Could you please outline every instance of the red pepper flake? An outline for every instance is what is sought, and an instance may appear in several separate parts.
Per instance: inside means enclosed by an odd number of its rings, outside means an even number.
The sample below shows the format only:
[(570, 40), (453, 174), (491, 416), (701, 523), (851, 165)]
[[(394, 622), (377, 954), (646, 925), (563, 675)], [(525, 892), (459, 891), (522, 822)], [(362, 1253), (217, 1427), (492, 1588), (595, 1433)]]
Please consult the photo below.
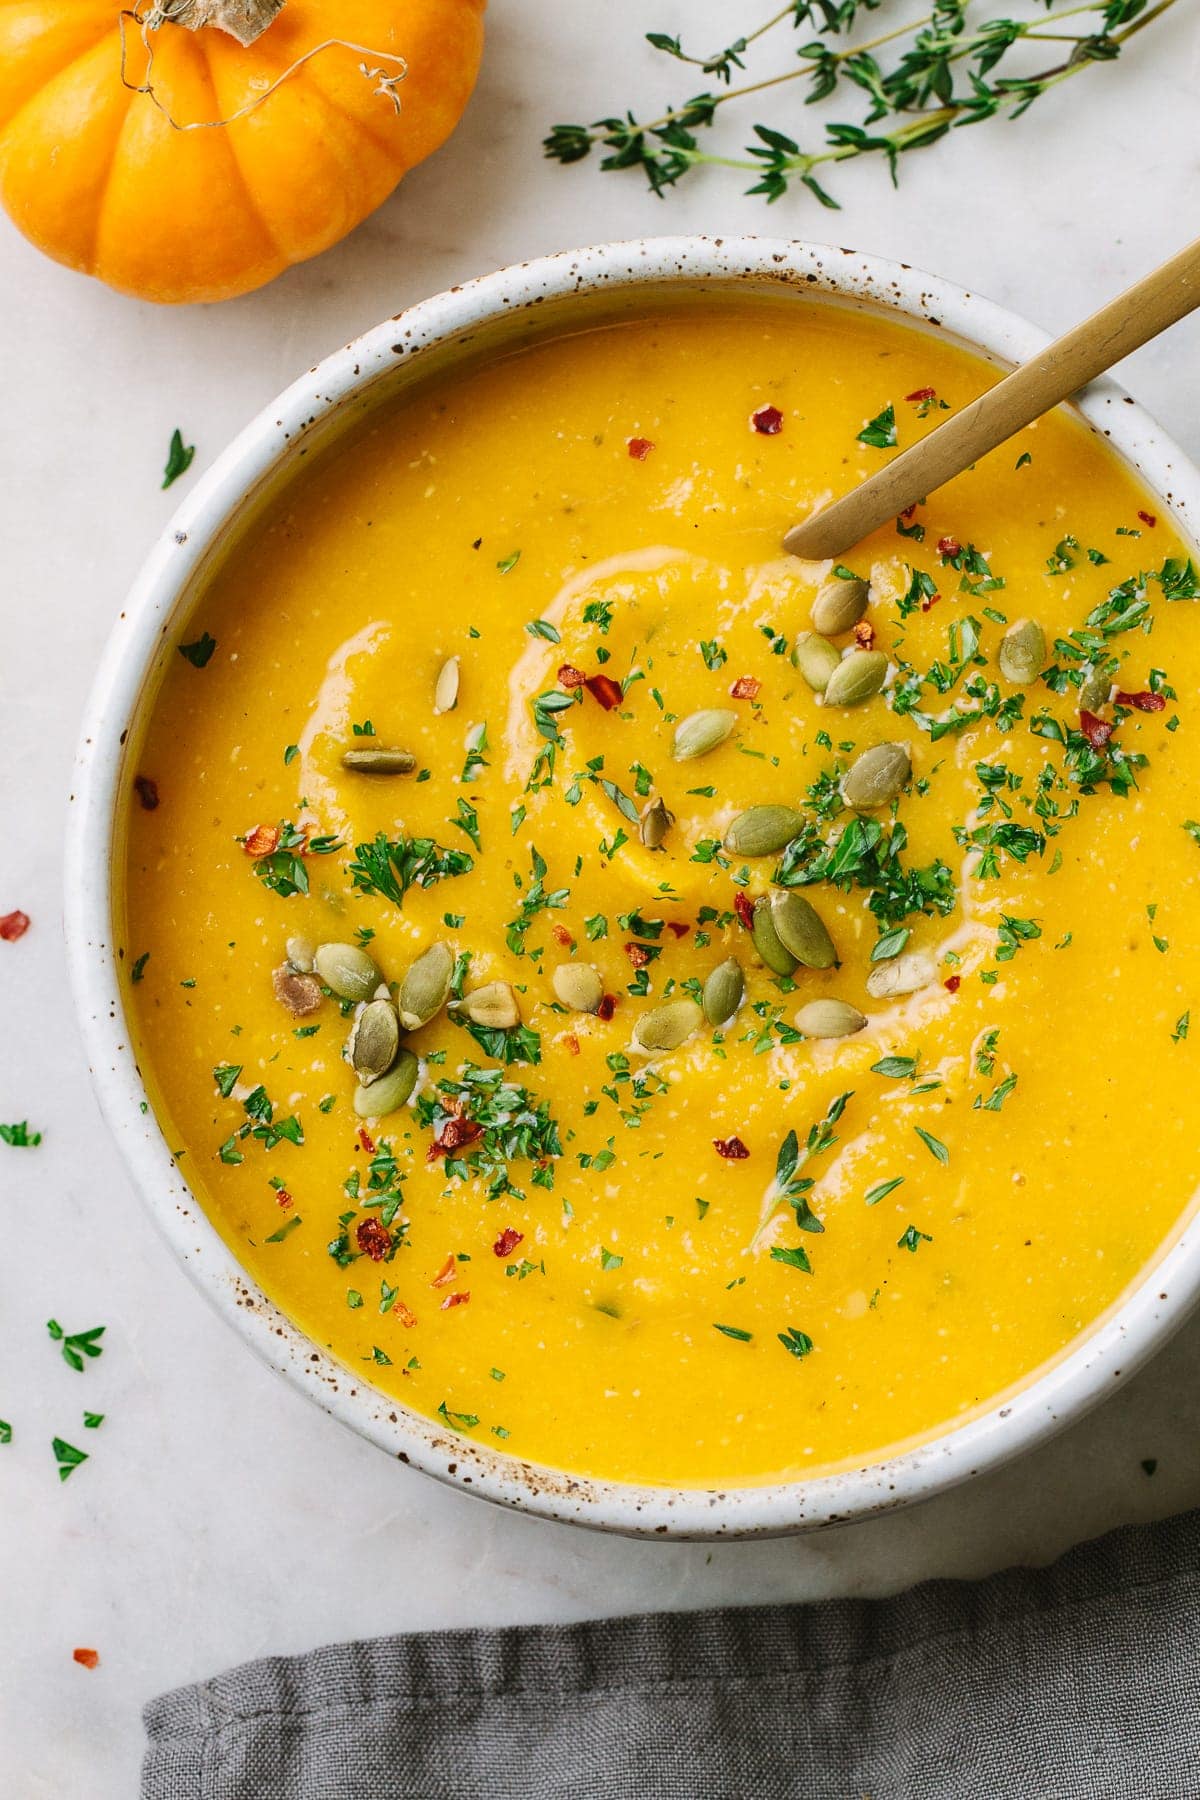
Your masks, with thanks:
[(369, 1155), (373, 1155), (376, 1147), (373, 1139), (364, 1126), (360, 1126), (356, 1135), (363, 1150)]
[(434, 1161), (440, 1156), (446, 1155), (479, 1138), (483, 1131), (482, 1125), (468, 1118), (455, 1116), (446, 1120), (434, 1142), (427, 1151), (427, 1161)]
[(133, 784), (143, 809), (151, 812), (159, 806), (159, 796), (156, 782), (151, 778), (139, 775), (134, 780)]
[(922, 612), (927, 613), (936, 604), (940, 601), (941, 597), (940, 592), (934, 592), (933, 594), (923, 597), (921, 603), (921, 608)]
[(272, 854), (277, 850), (280, 838), (279, 827), (257, 825), (243, 838), (243, 847), (246, 855), (257, 858)]
[(900, 517), (909, 522), (915, 517), (919, 502), (915, 502), (901, 512)]
[(1157, 516), (1144, 510), (1138, 510), (1137, 516), (1148, 528), (1154, 528), (1157, 523)]
[(402, 1301), (396, 1300), (392, 1308), (393, 1315), (401, 1326), (407, 1329), (417, 1325), (417, 1317), (408, 1305)]
[(28, 930), (31, 922), (29, 916), (19, 909), (0, 917), (0, 940), (14, 942), (21, 938)]
[(636, 942), (627, 942), (624, 947), (625, 952), (634, 968), (641, 968), (647, 965), (652, 959), (652, 952), (648, 947)]
[(676, 938), (680, 939), (687, 935), (691, 928), (689, 924), (679, 921), (666, 921), (666, 929)]
[(453, 1282), (457, 1275), (457, 1258), (451, 1253), (430, 1283), (431, 1287), (438, 1288), (446, 1286)]
[(939, 539), (936, 546), (939, 556), (946, 560), (956, 557), (961, 554), (961, 546), (958, 540), (952, 537), (946, 536)]
[(783, 415), (777, 407), (767, 404), (755, 410), (750, 417), (750, 425), (755, 432), (764, 435), (777, 435), (782, 431)]
[(470, 1302), (471, 1295), (469, 1289), (448, 1294), (441, 1304), (440, 1310), (448, 1310)]
[(743, 1160), (748, 1158), (750, 1154), (749, 1150), (739, 1137), (733, 1136), (726, 1139), (713, 1139), (713, 1145), (718, 1155), (727, 1160)]
[(72, 1653), (73, 1659), (76, 1663), (90, 1670), (94, 1670), (99, 1664), (100, 1660), (99, 1653), (93, 1648), (79, 1647), (74, 1649)]
[(524, 1238), (524, 1234), (513, 1227), (506, 1227), (500, 1233), (493, 1246), (493, 1251), (497, 1258), (504, 1258), (511, 1254)]
[(587, 679), (583, 671), (569, 663), (565, 663), (557, 670), (557, 680), (560, 687), (568, 691), (572, 691), (585, 685)]
[(599, 674), (585, 679), (584, 685), (588, 691), (601, 705), (606, 711), (615, 709), (623, 699), (621, 685), (610, 676)]
[(373, 1261), (378, 1262), (382, 1261), (391, 1249), (393, 1241), (391, 1232), (378, 1218), (370, 1217), (359, 1222), (356, 1227), (355, 1236), (359, 1250)]
[(953, 994), (957, 992), (961, 985), (962, 977), (955, 973), (944, 980), (943, 985), (947, 991)]
[(735, 896), (734, 903), (734, 911), (742, 927), (748, 931), (752, 929), (754, 909), (752, 903), (744, 891), (739, 890)]
[(761, 682), (753, 676), (744, 676), (737, 678), (730, 689), (731, 698), (755, 700), (761, 689)]
[(1165, 708), (1166, 700), (1162, 694), (1146, 691), (1131, 693), (1118, 690), (1114, 697), (1114, 703), (1148, 713), (1159, 712)]
[(285, 1209), (289, 1208), (294, 1204), (294, 1200), (289, 1190), (284, 1187), (281, 1187), (276, 1190), (276, 1202), (278, 1206)]
[(905, 396), (905, 400), (910, 403), (918, 403), (936, 398), (936, 389), (932, 387), (924, 387), (913, 391)]
[(612, 1019), (617, 1005), (617, 999), (615, 995), (606, 993), (602, 997), (596, 1009), (596, 1016), (603, 1021), (608, 1021)]
[(871, 649), (875, 640), (875, 628), (870, 622), (864, 619), (859, 621), (854, 628), (854, 636), (860, 648), (865, 649)]
[(561, 1041), (570, 1054), (575, 1055), (580, 1054), (580, 1042), (577, 1036), (572, 1033), (564, 1035)]
[(648, 455), (656, 446), (653, 441), (643, 437), (631, 437), (626, 440), (628, 453), (631, 458), (640, 462), (645, 460)]
[(564, 948), (570, 948), (574, 946), (575, 940), (573, 935), (567, 927), (560, 923), (555, 923), (552, 927), (552, 935), (557, 943)]
[(1081, 710), (1079, 716), (1081, 733), (1093, 749), (1101, 749), (1106, 745), (1112, 735), (1114, 728), (1113, 723), (1101, 719), (1087, 710)]

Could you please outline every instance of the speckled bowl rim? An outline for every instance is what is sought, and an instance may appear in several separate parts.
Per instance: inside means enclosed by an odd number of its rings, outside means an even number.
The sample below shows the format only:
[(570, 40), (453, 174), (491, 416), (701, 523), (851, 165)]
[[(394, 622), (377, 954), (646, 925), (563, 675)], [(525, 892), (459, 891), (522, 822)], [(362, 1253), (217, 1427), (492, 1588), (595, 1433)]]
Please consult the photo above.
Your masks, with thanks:
[[(310, 432), (404, 364), (524, 308), (625, 289), (634, 298), (700, 281), (723, 288), (791, 290), (884, 309), (934, 327), (1005, 364), (1023, 360), (1047, 343), (1046, 334), (985, 299), (918, 270), (850, 250), (763, 237), (642, 239), (552, 255), (480, 278), (419, 303), (326, 358), (256, 417), (197, 482), (151, 551), (107, 644), (86, 712), (69, 811), (66, 869), (66, 922), (71, 978), (94, 1084), (107, 1121), (152, 1218), (197, 1286), (268, 1364), (339, 1419), (403, 1462), (476, 1495), (546, 1517), (629, 1534), (716, 1539), (780, 1534), (858, 1519), (931, 1496), (1007, 1460), (1053, 1434), (1113, 1390), (1177, 1328), (1200, 1294), (1200, 1231), (1192, 1220), (1104, 1318), (1040, 1374), (967, 1421), (867, 1468), (722, 1490), (643, 1486), (587, 1478), (533, 1465), (452, 1432), (376, 1391), (322, 1351), (250, 1282), (183, 1182), (145, 1095), (125, 1025), (112, 938), (110, 877), (125, 735), (149, 672), (206, 553), (261, 483), (302, 452)], [(1141, 477), (1189, 541), (1200, 512), (1200, 473), (1122, 389), (1105, 380), (1088, 388), (1077, 409)]]

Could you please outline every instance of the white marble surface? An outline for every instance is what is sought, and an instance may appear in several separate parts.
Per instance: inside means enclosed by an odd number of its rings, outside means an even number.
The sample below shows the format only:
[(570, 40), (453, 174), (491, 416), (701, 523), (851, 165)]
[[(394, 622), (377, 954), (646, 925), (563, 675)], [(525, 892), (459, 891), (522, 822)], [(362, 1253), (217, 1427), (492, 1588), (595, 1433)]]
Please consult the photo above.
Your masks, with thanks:
[[(1169, 252), (1194, 229), (1200, 41), (1192, 8), (1153, 28), (1118, 70), (1093, 69), (1015, 127), (995, 122), (910, 159), (898, 195), (874, 166), (839, 172), (840, 215), (789, 198), (769, 211), (741, 195), (739, 177), (715, 171), (660, 203), (625, 178), (543, 164), (538, 141), (547, 124), (679, 91), (637, 39), (648, 25), (717, 40), (733, 8), (716, 0), (611, 0), (601, 9), (516, 0), (494, 8), (482, 85), (455, 140), (344, 246), (249, 298), (217, 308), (157, 312), (53, 267), (0, 224), (0, 491), (5, 547), (0, 651), (0, 913), (21, 905), (35, 925), (20, 945), (0, 945), (0, 1119), (31, 1118), (46, 1134), (37, 1152), (0, 1151), (0, 1413), (16, 1430), (0, 1458), (0, 1787), (15, 1800), (122, 1800), (135, 1792), (142, 1703), (157, 1690), (267, 1651), (297, 1651), (332, 1638), (428, 1626), (577, 1617), (619, 1610), (893, 1590), (930, 1574), (971, 1575), (1018, 1560), (1039, 1560), (1121, 1521), (1169, 1512), (1200, 1500), (1200, 1318), (1103, 1410), (1021, 1464), (907, 1514), (796, 1541), (725, 1547), (626, 1543), (499, 1512), (387, 1462), (261, 1369), (193, 1291), (148, 1227), (91, 1101), (67, 990), (59, 928), (61, 837), (72, 740), (98, 650), (148, 540), (171, 510), (157, 483), (170, 430), (181, 424), (202, 466), (273, 393), (328, 348), (428, 292), (509, 261), (587, 240), (668, 230), (764, 231), (837, 240), (937, 269), (1053, 327), (1065, 325)], [(1128, 364), (1127, 382), (1192, 453), (1200, 456), (1200, 324), (1191, 324)], [(106, 1322), (105, 1355), (81, 1377), (62, 1364), (44, 1329), (52, 1314), (74, 1329)], [(91, 1461), (60, 1487), (48, 1444), (55, 1432), (86, 1444)], [(72, 1664), (74, 1645), (96, 1646), (103, 1660), (92, 1674)], [(108, 1414), (100, 1432), (81, 1432), (84, 1405)]]

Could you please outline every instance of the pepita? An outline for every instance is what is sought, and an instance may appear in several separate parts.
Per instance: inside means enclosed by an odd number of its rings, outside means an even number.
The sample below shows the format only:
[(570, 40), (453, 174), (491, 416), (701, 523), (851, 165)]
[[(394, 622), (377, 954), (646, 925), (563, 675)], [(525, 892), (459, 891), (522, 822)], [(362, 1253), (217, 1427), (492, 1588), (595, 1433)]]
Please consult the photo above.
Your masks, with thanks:
[(1078, 708), (1095, 714), (1110, 701), (1113, 690), (1113, 684), (1110, 674), (1102, 669), (1093, 667), (1085, 675), (1078, 691)]
[(436, 940), (418, 957), (405, 974), (398, 997), (400, 1021), (405, 1030), (415, 1030), (427, 1024), (440, 1012), (448, 997), (454, 968), (454, 957), (448, 945)]
[(276, 998), (293, 1017), (305, 1017), (318, 1010), (322, 1003), (323, 995), (320, 983), (312, 973), (298, 971), (288, 964), (274, 970), (272, 976), (273, 990)]
[(729, 737), (738, 721), (738, 715), (730, 709), (709, 708), (697, 711), (680, 720), (675, 728), (673, 754), (676, 761), (690, 760), (709, 754)]
[(854, 1034), (863, 1029), (867, 1023), (866, 1016), (849, 1003), (830, 997), (823, 997), (811, 1001), (801, 1008), (795, 1018), (795, 1025), (805, 1036), (813, 1038), (834, 1039)]
[(794, 809), (783, 805), (756, 805), (746, 810), (732, 820), (725, 833), (724, 847), (733, 854), (750, 858), (771, 855), (781, 851), (804, 826), (804, 816)]
[(342, 943), (329, 943), (318, 946), (314, 954), (314, 968), (321, 981), (339, 998), (359, 1002), (369, 998), (379, 983), (380, 973), (372, 959), (360, 947)]
[(772, 894), (770, 901), (771, 920), (776, 935), (785, 950), (795, 961), (813, 969), (824, 969), (834, 966), (837, 960), (836, 951), (828, 930), (813, 905), (797, 891), (789, 890)]
[(1046, 657), (1045, 635), (1039, 623), (1031, 619), (1022, 619), (1013, 624), (1004, 635), (999, 648), (998, 659), (1000, 671), (1007, 682), (1023, 687), (1032, 684), (1040, 673)]
[(591, 1014), (597, 1011), (604, 994), (604, 984), (597, 970), (591, 965), (566, 961), (555, 968), (552, 978), (552, 984), (556, 998), (563, 1005), (574, 1011)]
[(298, 973), (311, 974), (313, 969), (315, 948), (311, 940), (300, 936), (294, 936), (287, 939), (285, 949), (288, 965)]
[(451, 656), (443, 664), (439, 672), (435, 686), (434, 703), (434, 713), (440, 715), (455, 709), (457, 704), (460, 682), (460, 660), (458, 656)]
[(418, 1059), (412, 1051), (402, 1047), (395, 1062), (386, 1074), (367, 1085), (359, 1085), (355, 1092), (353, 1104), (356, 1115), (363, 1119), (375, 1119), (385, 1117), (407, 1103), (415, 1087), (419, 1069)]
[(401, 748), (369, 744), (356, 746), (343, 752), (342, 766), (350, 772), (386, 776), (411, 774), (418, 764), (414, 754)]
[(832, 637), (846, 634), (861, 620), (867, 609), (869, 598), (869, 584), (860, 578), (846, 578), (833, 576), (823, 583), (813, 603), (811, 618), (814, 630), (823, 636)]
[(362, 1085), (366, 1087), (386, 1074), (395, 1061), (400, 1045), (400, 1031), (396, 1011), (391, 1001), (377, 998), (365, 1003), (357, 1013), (347, 1044), (347, 1056)]
[(699, 1027), (703, 1018), (702, 1008), (692, 999), (683, 999), (665, 1003), (646, 1012), (638, 1020), (633, 1031), (633, 1041), (638, 1048), (650, 1053), (670, 1051), (680, 1047)]
[(841, 659), (826, 684), (823, 699), (825, 705), (850, 707), (862, 704), (882, 691), (887, 677), (888, 658), (882, 651), (856, 651)]
[(670, 828), (675, 823), (675, 816), (669, 811), (660, 795), (654, 793), (642, 810), (639, 819), (639, 837), (642, 844), (652, 850), (660, 848)]
[(493, 1029), (509, 1030), (521, 1023), (521, 1016), (515, 991), (509, 982), (495, 981), (478, 988), (465, 995), (461, 1003), (461, 1009), (474, 1024)]
[(751, 928), (751, 935), (755, 950), (764, 964), (776, 974), (789, 977), (798, 965), (797, 960), (783, 944), (778, 935), (773, 918), (770, 899), (763, 895), (754, 904)]
[(715, 1027), (723, 1026), (735, 1015), (741, 1005), (745, 990), (744, 973), (736, 959), (729, 958), (713, 969), (704, 983), (702, 998), (703, 1012), (709, 1024)]
[(831, 676), (842, 660), (837, 647), (815, 632), (799, 633), (791, 654), (791, 660), (809, 687), (816, 693), (823, 693)]
[(866, 978), (867, 992), (875, 999), (893, 998), (916, 992), (932, 984), (936, 977), (936, 967), (930, 955), (922, 950), (904, 951), (896, 957), (873, 967)]
[(911, 778), (912, 768), (909, 751), (903, 743), (883, 743), (872, 747), (857, 757), (845, 775), (842, 785), (843, 796), (849, 806), (860, 811), (881, 807), (895, 800)]

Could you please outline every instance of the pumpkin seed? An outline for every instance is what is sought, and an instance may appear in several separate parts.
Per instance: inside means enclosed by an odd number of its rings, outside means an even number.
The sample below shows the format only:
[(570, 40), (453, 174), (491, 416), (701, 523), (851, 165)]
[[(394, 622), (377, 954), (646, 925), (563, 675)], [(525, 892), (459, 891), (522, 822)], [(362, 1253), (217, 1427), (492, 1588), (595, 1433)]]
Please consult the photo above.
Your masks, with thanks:
[(764, 964), (775, 973), (781, 976), (790, 976), (798, 965), (797, 960), (783, 944), (778, 935), (772, 914), (771, 901), (764, 895), (754, 905), (751, 929), (751, 935), (755, 950)]
[(347, 771), (371, 775), (403, 775), (411, 773), (416, 767), (418, 761), (413, 753), (403, 749), (372, 744), (365, 746), (356, 746), (343, 752), (342, 765)]
[(642, 844), (651, 850), (658, 849), (662, 844), (668, 831), (675, 821), (675, 816), (669, 811), (660, 795), (653, 794), (643, 809), (639, 819), (639, 837)]
[(854, 652), (840, 661), (828, 680), (823, 694), (824, 704), (848, 707), (860, 705), (880, 693), (886, 681), (888, 666), (887, 656), (882, 651), (867, 650)]
[(795, 1026), (807, 1037), (827, 1039), (841, 1038), (858, 1032), (867, 1025), (866, 1016), (848, 1003), (829, 996), (812, 1000), (801, 1008), (795, 1018)]
[(311, 973), (300, 972), (287, 965), (273, 970), (272, 981), (275, 998), (295, 1017), (304, 1017), (318, 1010), (322, 1003), (323, 995), (320, 983)]
[(869, 599), (869, 583), (857, 577), (848, 579), (835, 576), (823, 583), (814, 601), (811, 613), (812, 624), (815, 631), (823, 636), (830, 637), (842, 635), (852, 630), (865, 614)]
[(751, 858), (770, 855), (782, 850), (804, 826), (804, 816), (792, 808), (782, 805), (759, 805), (751, 807), (734, 818), (725, 832), (724, 847), (734, 854)]
[(1109, 674), (1101, 669), (1092, 667), (1085, 676), (1078, 691), (1078, 705), (1080, 709), (1096, 713), (1109, 702), (1113, 689), (1113, 683)]
[(912, 993), (932, 984), (936, 977), (936, 966), (926, 951), (915, 950), (905, 952), (872, 968), (866, 979), (867, 992), (874, 998), (882, 999), (898, 997)]
[(847, 804), (856, 810), (862, 811), (887, 805), (896, 799), (911, 777), (912, 770), (910, 754), (906, 746), (900, 743), (884, 743), (872, 747), (857, 757), (843, 779), (842, 792)]
[(770, 899), (771, 917), (776, 936), (788, 954), (808, 968), (824, 969), (834, 966), (837, 960), (836, 951), (826, 926), (811, 903), (797, 891), (776, 892)]
[(729, 958), (712, 970), (704, 984), (702, 996), (703, 1013), (708, 1022), (715, 1027), (723, 1026), (736, 1014), (742, 1002), (745, 986), (743, 970), (735, 958)]
[(399, 993), (398, 1002), (401, 1023), (406, 1030), (415, 1030), (427, 1024), (440, 1012), (448, 997), (454, 966), (454, 957), (448, 945), (436, 940), (418, 957), (405, 974)]
[(390, 1000), (376, 998), (366, 1003), (357, 1012), (347, 1045), (347, 1057), (364, 1087), (368, 1086), (387, 1073), (395, 1061), (400, 1045), (400, 1031), (396, 1011)]
[(292, 969), (300, 973), (311, 974), (313, 969), (314, 947), (310, 939), (299, 936), (292, 936), (286, 941), (285, 950), (288, 963)]
[(728, 738), (737, 723), (738, 715), (730, 709), (710, 708), (697, 711), (680, 720), (675, 729), (673, 752), (676, 761), (691, 760), (710, 753)]
[(638, 1048), (648, 1052), (669, 1051), (680, 1047), (698, 1028), (703, 1018), (702, 1008), (693, 1000), (684, 999), (665, 1003), (642, 1014), (633, 1029), (633, 1041)]
[(418, 1059), (411, 1050), (402, 1047), (392, 1068), (383, 1076), (367, 1085), (359, 1085), (354, 1094), (354, 1109), (357, 1116), (364, 1119), (382, 1118), (402, 1107), (409, 1100), (416, 1084), (419, 1068)]
[(460, 681), (460, 660), (458, 656), (452, 656), (442, 664), (435, 686), (434, 712), (439, 715), (454, 710), (457, 704)]
[(380, 973), (371, 958), (357, 946), (341, 943), (329, 943), (318, 946), (314, 954), (314, 968), (323, 983), (338, 997), (357, 1002), (364, 1001), (372, 995), (380, 980)]
[(515, 1027), (522, 1021), (515, 992), (510, 983), (495, 980), (465, 995), (460, 1008), (474, 1024), (489, 1028), (507, 1030)]
[(815, 632), (805, 632), (798, 635), (791, 654), (791, 660), (813, 692), (823, 693), (830, 677), (842, 659), (837, 647)]
[(554, 992), (559, 1002), (573, 1011), (590, 1014), (596, 1013), (603, 997), (604, 983), (594, 966), (568, 961), (556, 967), (551, 978)]
[(1039, 623), (1031, 619), (1022, 619), (1013, 624), (1005, 634), (999, 648), (998, 658), (1000, 671), (1005, 680), (1017, 686), (1028, 686), (1037, 679), (1045, 660), (1046, 650), (1045, 635)]

